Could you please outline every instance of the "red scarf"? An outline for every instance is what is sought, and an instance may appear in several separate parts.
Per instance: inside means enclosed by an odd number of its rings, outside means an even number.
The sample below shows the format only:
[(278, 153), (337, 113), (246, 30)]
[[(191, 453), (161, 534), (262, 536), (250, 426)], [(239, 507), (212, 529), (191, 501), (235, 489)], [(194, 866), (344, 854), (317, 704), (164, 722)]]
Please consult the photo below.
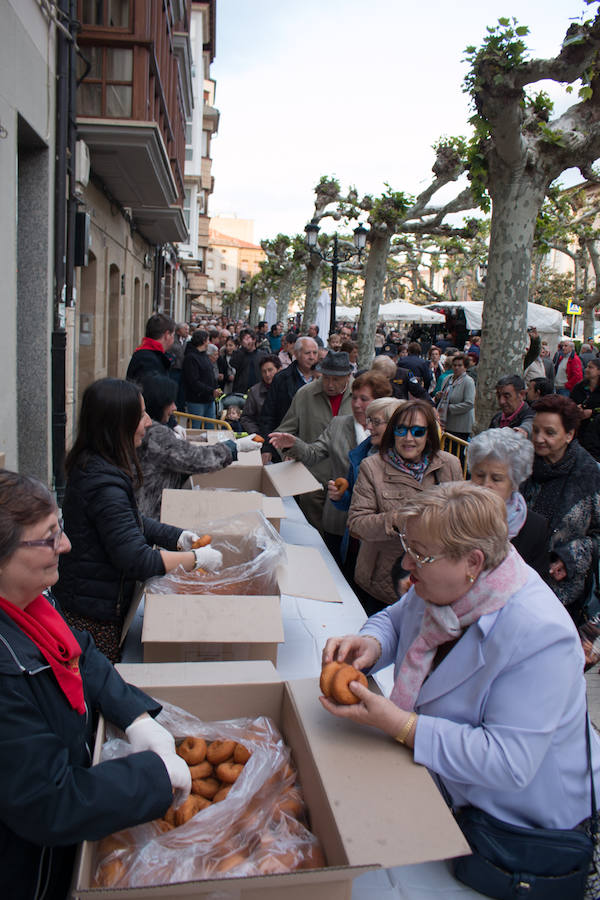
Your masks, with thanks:
[(147, 349), (164, 353), (164, 349), (162, 344), (160, 341), (146, 337), (144, 337), (140, 346), (135, 349), (137, 350), (142, 350)]
[(502, 415), (499, 423), (499, 427), (512, 427), (511, 423), (517, 416), (522, 409), (524, 405), (524, 401), (522, 401), (519, 407), (512, 414), (508, 416)]
[(333, 418), (337, 416), (339, 412), (343, 397), (343, 393), (335, 396), (329, 396), (330, 405), (331, 405), (332, 412)]
[(24, 610), (0, 596), (0, 607), (36, 645), (49, 664), (57, 680), (59, 686), (73, 709), (83, 716), (85, 712), (83, 685), (79, 667), (79, 659), (82, 651), (77, 640), (61, 616), (45, 597), (38, 595)]

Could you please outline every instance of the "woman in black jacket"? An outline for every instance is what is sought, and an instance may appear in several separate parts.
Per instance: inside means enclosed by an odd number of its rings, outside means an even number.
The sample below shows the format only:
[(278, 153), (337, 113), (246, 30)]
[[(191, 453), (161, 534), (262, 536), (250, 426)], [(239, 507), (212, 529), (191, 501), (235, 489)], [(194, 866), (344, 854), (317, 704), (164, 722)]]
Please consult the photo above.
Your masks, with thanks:
[(68, 622), (74, 627), (90, 631), (100, 649), (115, 663), (120, 657), (119, 643), (124, 619), (131, 603), (136, 582), (170, 571), (180, 564), (188, 571), (198, 566), (211, 569), (221, 566), (221, 553), (210, 548), (192, 551), (191, 546), (197, 535), (141, 515), (136, 504), (134, 489), (143, 479), (136, 452), (151, 421), (145, 410), (142, 394), (136, 384), (107, 377), (93, 383), (84, 392), (79, 422), (78, 436), (66, 460), (67, 482), (63, 508), (65, 526), (72, 545), (72, 552), (61, 558), (59, 581), (55, 590)]
[[(64, 900), (68, 893), (76, 845), (82, 840), (97, 840), (112, 833), (162, 816), (174, 800), (183, 802), (191, 787), (188, 766), (176, 755), (173, 737), (153, 720), (162, 707), (135, 687), (126, 684), (96, 647), (87, 632), (72, 632), (44, 591), (58, 580), (58, 555), (68, 553), (70, 544), (57, 514), (57, 509), (49, 490), (35, 479), (0, 469), (0, 857), (2, 896), (24, 900)], [(91, 753), (98, 712), (126, 732), (134, 753), (91, 767)]]
[(576, 384), (571, 391), (570, 397), (578, 406), (581, 411), (582, 417), (577, 435), (580, 444), (598, 461), (600, 460), (600, 359), (590, 359), (586, 366), (584, 374), (584, 379)]

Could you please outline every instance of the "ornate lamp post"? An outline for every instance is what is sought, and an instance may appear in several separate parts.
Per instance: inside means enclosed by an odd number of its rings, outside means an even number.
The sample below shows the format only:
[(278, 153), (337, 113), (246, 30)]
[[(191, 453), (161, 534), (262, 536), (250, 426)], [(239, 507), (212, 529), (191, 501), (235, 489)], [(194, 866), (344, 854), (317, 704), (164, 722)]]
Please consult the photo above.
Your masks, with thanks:
[(328, 254), (320, 249), (318, 245), (318, 234), (320, 230), (319, 226), (315, 221), (311, 221), (305, 228), (307, 246), (311, 252), (315, 253), (324, 261), (332, 264), (331, 306), (330, 311), (330, 332), (334, 331), (336, 320), (337, 280), (338, 267), (340, 262), (345, 262), (355, 256), (360, 260), (366, 245), (367, 229), (361, 225), (354, 229), (354, 251), (345, 248), (340, 254), (338, 247), (338, 235), (334, 233), (333, 249), (332, 254)]

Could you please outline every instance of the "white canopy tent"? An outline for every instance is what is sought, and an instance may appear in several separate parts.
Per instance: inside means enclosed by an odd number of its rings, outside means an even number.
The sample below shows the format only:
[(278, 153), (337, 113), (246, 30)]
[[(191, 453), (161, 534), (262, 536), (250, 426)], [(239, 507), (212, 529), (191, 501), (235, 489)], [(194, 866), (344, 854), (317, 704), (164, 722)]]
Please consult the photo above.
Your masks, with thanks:
[[(528, 303), (528, 309), (527, 326), (536, 328), (542, 340), (546, 340), (552, 350), (556, 350), (558, 341), (562, 335), (563, 327), (562, 314), (557, 310), (534, 303)], [(483, 301), (443, 301), (426, 305), (428, 309), (437, 310), (462, 310), (465, 316), (467, 330), (472, 331), (481, 331), (482, 325)]]
[(336, 317), (338, 321), (342, 321), (355, 322), (359, 319), (361, 311), (361, 307), (350, 307), (336, 306)]
[(270, 329), (277, 321), (277, 304), (275, 299), (271, 296), (267, 302), (265, 312), (265, 319)]
[(420, 306), (406, 301), (397, 300), (390, 303), (384, 304), (379, 306), (378, 315), (378, 320), (412, 322), (417, 322), (425, 324), (440, 324), (444, 323), (445, 319), (444, 315), (436, 313), (424, 306)]

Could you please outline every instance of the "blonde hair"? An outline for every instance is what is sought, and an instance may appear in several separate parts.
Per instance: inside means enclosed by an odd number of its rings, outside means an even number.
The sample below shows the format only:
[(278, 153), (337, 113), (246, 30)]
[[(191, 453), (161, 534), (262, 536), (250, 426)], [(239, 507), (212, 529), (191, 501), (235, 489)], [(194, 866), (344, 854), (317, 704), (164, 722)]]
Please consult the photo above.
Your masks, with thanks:
[(423, 492), (415, 499), (404, 503), (402, 511), (394, 516), (396, 526), (403, 532), (408, 521), (415, 519), (431, 541), (440, 545), (445, 556), (452, 559), (464, 558), (472, 549), (479, 549), (484, 555), (484, 570), (494, 569), (505, 559), (509, 551), (506, 509), (504, 501), (492, 491), (466, 482), (451, 482), (436, 486)]
[(399, 406), (403, 405), (406, 401), (397, 399), (392, 397), (381, 397), (370, 402), (366, 409), (366, 415), (371, 418), (374, 414), (383, 414), (387, 422), (393, 413)]

